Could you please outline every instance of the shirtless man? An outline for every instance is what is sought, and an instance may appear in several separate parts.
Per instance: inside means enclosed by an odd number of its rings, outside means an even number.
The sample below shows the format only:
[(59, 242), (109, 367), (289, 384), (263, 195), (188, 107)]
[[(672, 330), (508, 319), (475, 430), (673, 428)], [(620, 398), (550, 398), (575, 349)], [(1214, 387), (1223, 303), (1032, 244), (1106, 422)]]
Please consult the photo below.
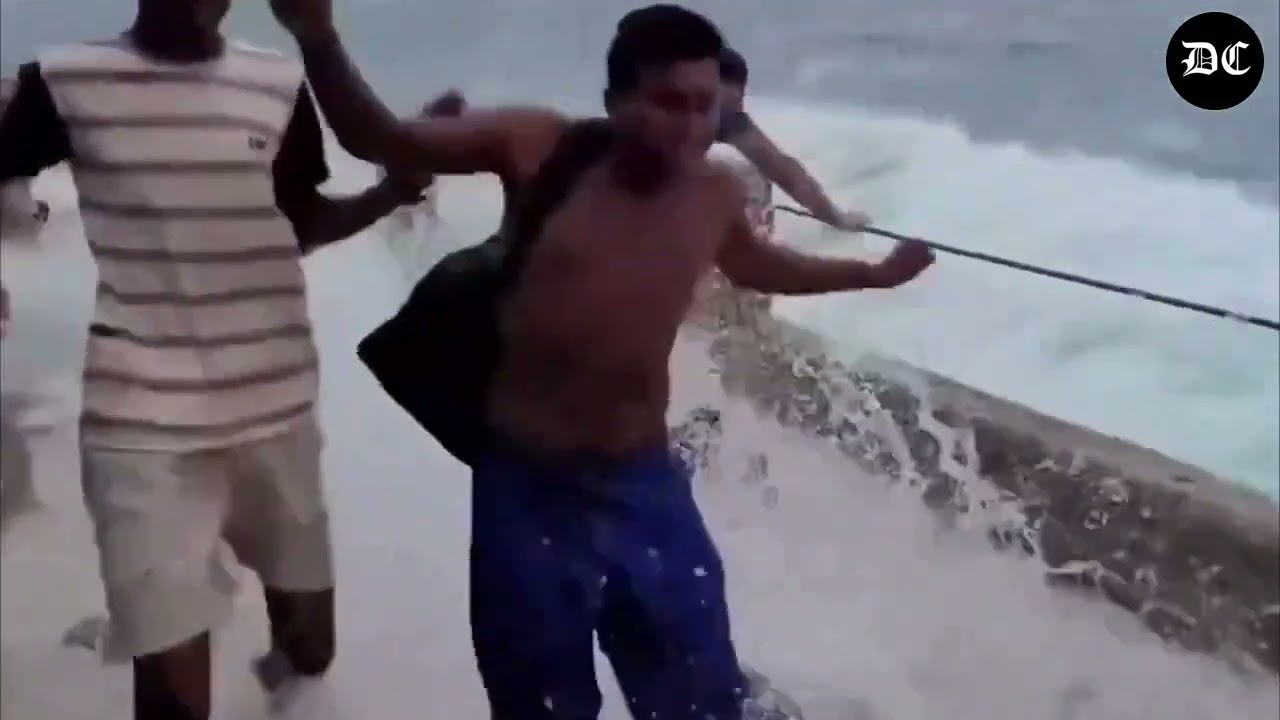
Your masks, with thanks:
[[(492, 449), (474, 465), (470, 599), (474, 649), (495, 720), (579, 720), (596, 717), (602, 704), (593, 663), (593, 635), (609, 658), (634, 718), (740, 720), (744, 680), (731, 638), (721, 558), (700, 517), (685, 468), (670, 455), (666, 435), (669, 355), (699, 278), (715, 264), (738, 284), (767, 292), (799, 294), (898, 286), (916, 277), (934, 261), (923, 243), (903, 243), (881, 264), (813, 257), (761, 240), (746, 223), (743, 198), (735, 179), (705, 160), (715, 132), (721, 35), (708, 20), (676, 5), (657, 5), (634, 11), (608, 47), (605, 99), (614, 143), (596, 165), (584, 171), (566, 200), (551, 214), (500, 314), (506, 352), (490, 398)], [(278, 17), (298, 38), (315, 95), (341, 143), (355, 156), (377, 163), (394, 158), (420, 171), (442, 174), (495, 173), (509, 193), (530, 179), (570, 122), (549, 109), (508, 107), (469, 113), (458, 118), (400, 122), (376, 99), (351, 63), (332, 24), (329, 0), (271, 0)]]
[(335, 654), (334, 578), (321, 471), (322, 436), (316, 412), (318, 371), (301, 263), (302, 254), (360, 231), (402, 204), (418, 202), (420, 189), (398, 175), (352, 198), (329, 198), (317, 190), (329, 177), (319, 122), (298, 63), (284, 56), (226, 41), (219, 30), (230, 0), (139, 0), (133, 26), (117, 38), (54, 49), (20, 69), (17, 92), (0, 122), (0, 183), (33, 175), (67, 161), (76, 183), (85, 233), (98, 269), (96, 306), (87, 344), (81, 431), (84, 496), (95, 531), (109, 617), (107, 659), (132, 661), (134, 716), (137, 720), (208, 720), (211, 710), (211, 633), (229, 619), (236, 602), (238, 560), (256, 571), (263, 584), (272, 646), (258, 673), (270, 690), (283, 690), (299, 678), (325, 674)]

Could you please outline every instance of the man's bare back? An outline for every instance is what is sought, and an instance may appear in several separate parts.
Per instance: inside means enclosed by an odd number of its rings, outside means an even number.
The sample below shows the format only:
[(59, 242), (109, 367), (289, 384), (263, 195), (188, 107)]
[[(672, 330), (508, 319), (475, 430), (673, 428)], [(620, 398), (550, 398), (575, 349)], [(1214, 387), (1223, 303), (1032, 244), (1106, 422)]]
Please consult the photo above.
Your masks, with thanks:
[(584, 449), (620, 454), (665, 441), (669, 387), (668, 360), (679, 327), (690, 307), (697, 281), (713, 264), (730, 222), (731, 185), (727, 174), (708, 165), (704, 173), (692, 175), (652, 197), (638, 198), (621, 192), (606, 166), (589, 169), (572, 194), (548, 220), (517, 286), (508, 298), (501, 321), (508, 351), (494, 388), (492, 414), (498, 428), (520, 440), (553, 451)]

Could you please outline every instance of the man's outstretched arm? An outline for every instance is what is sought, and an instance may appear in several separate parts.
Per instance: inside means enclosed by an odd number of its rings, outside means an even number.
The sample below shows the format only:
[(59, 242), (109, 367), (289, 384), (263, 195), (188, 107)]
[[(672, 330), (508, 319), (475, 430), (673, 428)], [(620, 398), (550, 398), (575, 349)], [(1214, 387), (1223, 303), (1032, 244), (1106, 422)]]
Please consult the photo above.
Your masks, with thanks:
[(846, 230), (858, 230), (866, 218), (844, 211), (831, 200), (818, 180), (814, 178), (800, 162), (780, 149), (749, 117), (743, 114), (738, 122), (740, 126), (728, 137), (728, 142), (741, 152), (769, 181), (776, 185), (819, 220), (833, 227)]
[(739, 209), (743, 201), (737, 186), (727, 183), (724, 195), (727, 199), (723, 209), (728, 225), (727, 234), (717, 258), (720, 269), (734, 285), (766, 293), (789, 295), (802, 295), (866, 289), (885, 289), (899, 286), (914, 279), (934, 262), (933, 254), (926, 244), (919, 240), (900, 243), (888, 257), (876, 264), (850, 259), (826, 258), (802, 253), (761, 237), (752, 229)]
[(273, 164), (273, 180), (276, 204), (292, 223), (302, 251), (306, 253), (358, 233), (392, 212), (401, 205), (416, 203), (421, 197), (421, 188), (405, 177), (396, 174), (386, 177), (362, 193), (348, 196), (327, 196), (318, 187), (328, 180), (330, 173), (325, 156), (322, 131), (309, 93), (304, 86), (299, 91), (294, 110)]

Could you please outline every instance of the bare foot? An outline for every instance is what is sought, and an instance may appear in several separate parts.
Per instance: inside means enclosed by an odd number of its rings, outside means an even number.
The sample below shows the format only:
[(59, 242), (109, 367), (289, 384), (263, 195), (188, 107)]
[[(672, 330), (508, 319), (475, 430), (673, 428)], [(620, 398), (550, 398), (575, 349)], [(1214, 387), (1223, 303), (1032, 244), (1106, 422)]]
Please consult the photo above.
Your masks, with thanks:
[(788, 695), (774, 687), (770, 678), (744, 664), (742, 671), (747, 683), (746, 696), (743, 702), (743, 720), (804, 720), (804, 715), (798, 703)]

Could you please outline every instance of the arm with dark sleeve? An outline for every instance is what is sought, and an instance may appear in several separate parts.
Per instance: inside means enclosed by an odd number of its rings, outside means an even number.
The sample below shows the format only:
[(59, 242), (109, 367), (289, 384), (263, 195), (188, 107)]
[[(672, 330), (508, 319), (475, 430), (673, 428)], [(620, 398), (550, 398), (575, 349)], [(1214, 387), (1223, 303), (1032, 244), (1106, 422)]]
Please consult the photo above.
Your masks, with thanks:
[(299, 91), (294, 111), (283, 136), (273, 166), (273, 181), (276, 205), (292, 224), (304, 253), (356, 234), (390, 213), (399, 206), (399, 199), (387, 183), (379, 183), (356, 195), (329, 197), (319, 191), (319, 187), (329, 179), (330, 173), (325, 156), (323, 134), (310, 94), (304, 85)]
[[(48, 87), (37, 64), (31, 63), (21, 67), (13, 97), (9, 99), (0, 118), (0, 185), (34, 178), (42, 171), (72, 158), (72, 149), (67, 126), (59, 114)], [(11, 226), (4, 215), (11, 212), (19, 214), (32, 212), (30, 207), (13, 207), (7, 202), (0, 202), (0, 228)], [(5, 200), (9, 200), (9, 193), (5, 193)]]
[(68, 129), (60, 115), (37, 63), (27, 63), (19, 69), (17, 87), (0, 120), (0, 183), (22, 178), (33, 178), (44, 170), (71, 159), (72, 149)]

